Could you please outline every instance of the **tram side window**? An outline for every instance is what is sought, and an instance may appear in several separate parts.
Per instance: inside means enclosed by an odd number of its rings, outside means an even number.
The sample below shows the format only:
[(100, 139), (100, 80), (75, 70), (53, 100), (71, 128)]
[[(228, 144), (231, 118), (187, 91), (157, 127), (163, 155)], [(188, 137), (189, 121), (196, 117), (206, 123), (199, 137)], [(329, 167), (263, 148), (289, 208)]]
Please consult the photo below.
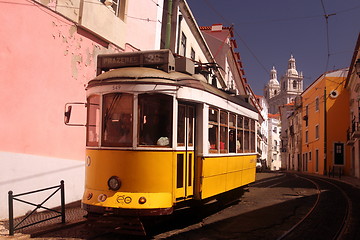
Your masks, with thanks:
[(255, 140), (256, 142), (255, 135), (255, 120), (251, 119), (249, 119), (250, 123), (251, 123), (250, 126), (250, 150), (251, 152), (255, 152)]
[(227, 153), (228, 151), (228, 113), (224, 111), (220, 111), (220, 152), (223, 153)]
[(188, 144), (189, 146), (193, 146), (194, 142), (194, 135), (193, 137), (194, 129), (194, 118), (195, 112), (194, 107), (189, 107), (188, 110), (188, 116), (189, 114), (188, 121)]
[(244, 151), (243, 146), (244, 148), (244, 132), (243, 127), (244, 123), (244, 117), (242, 116), (238, 116), (237, 119), (237, 140), (238, 138), (236, 149), (237, 147), (237, 153), (243, 153)]
[(193, 134), (194, 122), (194, 107), (190, 106), (187, 106), (180, 104), (178, 106), (178, 122), (177, 127), (178, 125), (177, 134), (177, 142), (178, 146), (185, 146), (185, 142), (187, 141), (187, 145), (189, 146), (193, 146), (194, 138)]
[(172, 115), (173, 97), (163, 94), (140, 94), (138, 100), (139, 98), (139, 141), (138, 145), (143, 146), (165, 146), (170, 147), (172, 138)]
[(218, 151), (218, 110), (213, 108), (209, 108), (209, 122), (208, 126), (209, 142), (209, 151), (212, 153), (217, 153)]
[(244, 152), (250, 152), (250, 125), (249, 120), (251, 119), (244, 117)]
[(185, 118), (186, 106), (182, 105), (179, 105), (178, 108), (178, 127), (177, 140), (178, 146), (185, 146)]
[(231, 153), (235, 153), (236, 151), (236, 115), (234, 114), (230, 114), (229, 117), (229, 152)]
[(87, 103), (87, 142), (87, 146), (98, 146), (99, 142), (99, 133), (100, 107), (100, 96), (98, 95), (93, 95), (88, 98)]
[(133, 110), (133, 95), (129, 94), (117, 93), (113, 93), (104, 95), (103, 100), (103, 123), (102, 146), (111, 146), (130, 147), (132, 146), (133, 124), (132, 114)]

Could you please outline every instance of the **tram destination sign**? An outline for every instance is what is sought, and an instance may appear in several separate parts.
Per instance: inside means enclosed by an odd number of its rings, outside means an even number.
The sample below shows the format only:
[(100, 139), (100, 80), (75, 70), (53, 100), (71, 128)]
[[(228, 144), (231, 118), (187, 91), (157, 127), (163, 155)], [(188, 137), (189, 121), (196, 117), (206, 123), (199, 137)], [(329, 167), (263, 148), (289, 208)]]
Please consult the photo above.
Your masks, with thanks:
[(129, 52), (123, 53), (98, 55), (97, 71), (97, 75), (101, 74), (103, 71), (107, 71), (111, 69), (119, 68), (124, 67), (132, 67), (136, 66), (143, 67), (153, 67), (161, 69), (167, 72), (173, 71), (175, 68), (175, 61), (173, 55), (169, 49), (163, 49), (165, 50), (147, 51)]

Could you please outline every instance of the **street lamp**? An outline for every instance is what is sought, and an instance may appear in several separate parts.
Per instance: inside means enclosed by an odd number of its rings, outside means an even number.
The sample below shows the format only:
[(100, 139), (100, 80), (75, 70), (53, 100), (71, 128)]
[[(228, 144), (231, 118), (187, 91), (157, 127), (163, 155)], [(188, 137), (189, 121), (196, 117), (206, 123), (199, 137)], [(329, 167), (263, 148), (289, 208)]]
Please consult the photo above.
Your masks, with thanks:
[(360, 59), (357, 59), (356, 63), (355, 64), (355, 69), (358, 76), (360, 77)]

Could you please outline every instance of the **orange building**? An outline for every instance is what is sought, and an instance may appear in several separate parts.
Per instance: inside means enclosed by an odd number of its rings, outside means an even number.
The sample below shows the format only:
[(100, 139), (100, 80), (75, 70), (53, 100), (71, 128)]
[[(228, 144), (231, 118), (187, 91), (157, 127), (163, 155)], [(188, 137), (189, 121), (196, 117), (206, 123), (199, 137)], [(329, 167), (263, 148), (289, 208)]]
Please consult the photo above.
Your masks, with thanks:
[(346, 144), (347, 138), (347, 131), (349, 124), (348, 91), (344, 91), (346, 77), (348, 72), (348, 68), (329, 72), (323, 74), (302, 93), (302, 112), (303, 120), (301, 133), (302, 135), (302, 154), (301, 158), (303, 171), (311, 173), (324, 174), (335, 171), (337, 175), (340, 171), (347, 176), (350, 172), (349, 149)]

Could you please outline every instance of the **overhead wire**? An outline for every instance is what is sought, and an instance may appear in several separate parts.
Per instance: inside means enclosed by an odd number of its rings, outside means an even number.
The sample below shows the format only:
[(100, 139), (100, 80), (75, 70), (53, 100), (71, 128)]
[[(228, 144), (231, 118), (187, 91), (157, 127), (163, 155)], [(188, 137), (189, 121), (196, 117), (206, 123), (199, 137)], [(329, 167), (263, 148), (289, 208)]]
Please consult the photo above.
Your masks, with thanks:
[[(326, 8), (323, 0), (320, 0), (323, 13), (321, 16), (321, 14), (317, 15), (301, 17), (295, 17), (283, 19), (266, 20), (266, 22), (289, 21), (297, 20), (300, 19), (304, 19), (324, 17), (325, 18), (326, 38), (326, 59), (325, 72), (329, 71), (329, 65), (331, 54), (332, 56), (331, 49), (330, 34), (330, 30), (329, 17), (346, 12), (353, 11), (360, 8), (360, 6), (355, 6), (351, 8), (346, 9), (337, 11), (329, 14), (326, 10)], [(248, 51), (249, 51), (252, 56), (265, 72), (268, 73), (268, 71), (264, 65), (259, 59), (240, 35), (237, 30), (233, 29), (235, 34), (243, 44)], [(228, 25), (232, 25), (211, 3), (207, 0), (203, 0), (206, 5), (207, 6)], [(258, 21), (254, 22), (247, 22), (243, 24), (249, 23), (247, 24), (258, 23), (262, 23), (262, 21)], [(309, 78), (311, 77), (306, 77)]]
[[(266, 68), (259, 59), (256, 55), (251, 49), (245, 41), (240, 35), (237, 30), (233, 29), (233, 31), (243, 44), (245, 47), (250, 53), (253, 56), (256, 61), (262, 68), (265, 72), (266, 73), (268, 73), (268, 71)], [(228, 25), (233, 25), (220, 13), (207, 1), (209, 0), (203, 0), (208, 7), (216, 14)]]
[(326, 33), (327, 49), (327, 58), (326, 62), (325, 73), (328, 69), (328, 67), (330, 56), (330, 51), (329, 34), (329, 27), (328, 20), (329, 16), (326, 12), (325, 6), (324, 5), (323, 0), (320, 0), (321, 2), (322, 7), (326, 23)]

